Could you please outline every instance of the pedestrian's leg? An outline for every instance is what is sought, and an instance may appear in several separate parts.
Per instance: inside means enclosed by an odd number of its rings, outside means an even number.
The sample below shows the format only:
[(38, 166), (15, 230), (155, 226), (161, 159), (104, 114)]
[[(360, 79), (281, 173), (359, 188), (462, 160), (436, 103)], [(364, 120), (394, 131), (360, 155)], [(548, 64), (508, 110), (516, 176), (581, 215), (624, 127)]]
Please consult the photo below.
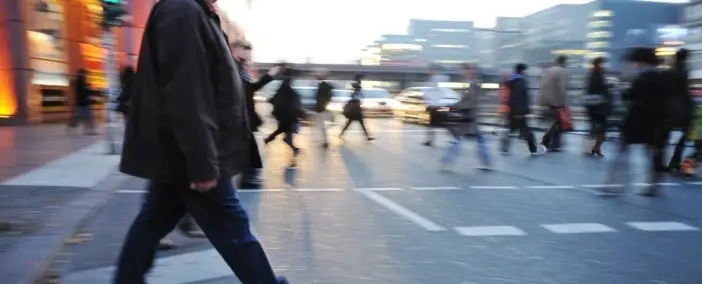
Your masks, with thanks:
[(455, 162), (457, 158), (460, 154), (460, 146), (462, 137), (454, 135), (452, 140), (449, 142), (449, 146), (446, 151), (442, 159), (442, 164), (447, 165)]
[(329, 113), (330, 112), (325, 111), (317, 114), (317, 126), (319, 130), (322, 140), (322, 145), (325, 147), (329, 146), (328, 145), (328, 137), (327, 132), (326, 123)]
[(269, 135), (264, 141), (265, 144), (267, 144), (274, 140), (277, 136), (283, 133), (285, 133), (285, 131), (279, 126), (276, 130)]
[(479, 157), (483, 166), (488, 167), (490, 166), (491, 162), (489, 154), (489, 150), (487, 144), (485, 136), (481, 133), (479, 131), (476, 135), (477, 148), (478, 154)]
[(342, 127), (342, 131), (339, 133), (339, 137), (343, 137), (344, 134), (349, 127), (352, 122), (352, 120), (351, 119), (347, 119), (347, 121), (343, 128)]
[(364, 119), (362, 118), (359, 120), (358, 121), (362, 129), (367, 140), (373, 140), (373, 139), (370, 135), (365, 125)]
[(228, 265), (243, 284), (272, 284), (277, 283), (274, 272), (260, 243), (251, 233), (249, 219), (236, 195), (234, 186), (229, 178), (220, 180), (217, 186), (207, 193), (200, 193), (189, 190), (181, 191), (188, 210), (202, 228), (206, 235)]
[(520, 132), (520, 136), (524, 138), (527, 143), (528, 147), (530, 153), (535, 154), (536, 154), (538, 150), (537, 148), (535, 136), (529, 127), (527, 121), (525, 117), (521, 117), (523, 118), (518, 119), (516, 123), (518, 123), (518, 128)]
[(668, 169), (673, 170), (679, 170), (682, 162), (682, 158), (683, 152), (685, 148), (685, 143), (686, 143), (688, 139), (688, 134), (687, 136), (688, 131), (687, 127), (686, 127), (682, 129), (682, 135), (678, 141), (678, 142), (675, 147), (670, 161), (668, 165)]
[(181, 198), (178, 193), (184, 186), (188, 191), (187, 184), (180, 185), (156, 182), (151, 181), (149, 185), (148, 192), (140, 211), (130, 228), (120, 254), (115, 275), (115, 284), (140, 284), (145, 283), (145, 276), (152, 266), (159, 241), (174, 229), (185, 213), (185, 207)]

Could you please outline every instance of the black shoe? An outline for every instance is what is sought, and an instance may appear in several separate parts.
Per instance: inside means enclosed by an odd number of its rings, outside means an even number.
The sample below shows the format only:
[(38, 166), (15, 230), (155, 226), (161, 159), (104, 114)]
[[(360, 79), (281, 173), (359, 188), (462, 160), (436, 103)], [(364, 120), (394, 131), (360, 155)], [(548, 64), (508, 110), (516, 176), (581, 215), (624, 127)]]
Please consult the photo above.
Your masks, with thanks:
[(433, 143), (429, 141), (426, 142), (422, 144), (425, 146), (426, 146), (430, 147), (433, 146)]
[(367, 137), (366, 139), (368, 142), (373, 141), (377, 138), (371, 137)]
[(329, 148), (329, 143), (326, 142), (322, 144), (322, 148)]

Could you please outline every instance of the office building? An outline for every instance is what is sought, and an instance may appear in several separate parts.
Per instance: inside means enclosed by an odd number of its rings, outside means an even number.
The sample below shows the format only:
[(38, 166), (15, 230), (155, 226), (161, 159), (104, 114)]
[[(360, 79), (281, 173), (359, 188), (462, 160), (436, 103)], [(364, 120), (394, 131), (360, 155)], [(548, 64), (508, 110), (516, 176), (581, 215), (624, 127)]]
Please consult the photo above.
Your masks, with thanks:
[(491, 69), (495, 67), (495, 62), (494, 58), (495, 54), (495, 46), (494, 42), (495, 38), (495, 29), (476, 28), (472, 37), (472, 48), (476, 57), (475, 58), (475, 63), (482, 68), (486, 68)]
[(587, 26), (588, 27), (586, 48), (588, 52), (586, 59), (591, 60), (597, 57), (604, 57), (608, 59), (608, 64), (611, 70), (622, 71), (622, 60), (629, 48), (636, 46), (657, 47), (659, 55), (669, 56), (684, 43), (686, 29), (679, 25), (682, 19), (683, 4), (642, 1), (622, 0), (599, 0), (591, 3)]
[(424, 48), (421, 41), (418, 41), (413, 37), (406, 35), (400, 35), (389, 34), (383, 35), (380, 40), (376, 41), (374, 45), (379, 49), (380, 61), (380, 65), (389, 66), (414, 66), (421, 65), (422, 63), (421, 55)]
[(515, 65), (523, 60), (522, 38), (523, 34), (520, 26), (521, 18), (511, 17), (498, 17), (494, 28), (493, 47), (494, 51), (493, 58), (495, 68), (501, 70), (511, 70)]
[[(102, 11), (100, 0), (1, 0), (0, 5), (0, 124), (20, 124), (47, 121), (68, 118), (73, 100), (73, 93), (70, 81), (80, 67), (88, 70), (88, 83), (95, 89), (103, 89), (107, 86), (106, 75), (103, 70), (105, 51), (101, 44), (103, 32), (100, 26)], [(115, 28), (115, 33), (118, 64), (123, 64), (134, 60), (140, 43), (140, 38), (146, 18), (154, 1), (129, 1), (128, 9), (134, 20), (132, 27)]]
[(691, 70), (690, 75), (691, 79), (698, 81), (702, 78), (702, 0), (694, 0), (689, 2), (684, 9), (684, 22), (688, 32), (686, 39), (685, 47), (691, 51), (689, 61), (689, 67)]
[(465, 62), (475, 62), (477, 58), (476, 50), (472, 47), (474, 32), (474, 23), (471, 21), (437, 21), (431, 20), (411, 19), (408, 29), (408, 35), (418, 41), (423, 43), (423, 47), (421, 53), (421, 59), (426, 62), (444, 64), (455, 64)]

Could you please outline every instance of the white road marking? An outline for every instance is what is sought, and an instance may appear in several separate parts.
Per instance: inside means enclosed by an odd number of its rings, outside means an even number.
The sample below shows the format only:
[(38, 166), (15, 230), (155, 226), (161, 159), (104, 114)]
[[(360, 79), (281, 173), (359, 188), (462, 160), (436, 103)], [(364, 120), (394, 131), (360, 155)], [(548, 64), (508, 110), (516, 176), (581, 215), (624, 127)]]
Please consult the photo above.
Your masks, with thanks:
[(383, 188), (357, 188), (354, 190), (359, 191), (402, 191), (403, 189), (404, 188), (392, 187), (387, 187)]
[(519, 189), (519, 187), (515, 186), (470, 186), (471, 189)]
[(677, 222), (627, 222), (626, 224), (636, 229), (644, 231), (658, 232), (663, 231), (696, 231), (701, 230), (697, 228), (683, 223)]
[(271, 189), (239, 189), (235, 191), (238, 193), (248, 193), (267, 192), (284, 192), (288, 190), (284, 189), (273, 188)]
[(368, 198), (385, 207), (389, 210), (405, 218), (419, 226), (428, 231), (445, 231), (445, 228), (423, 217), (404, 207), (400, 205), (380, 194), (374, 191), (364, 190), (358, 190), (356, 191)]
[(590, 188), (617, 188), (624, 187), (623, 185), (619, 184), (590, 184), (586, 185), (580, 185), (581, 187)]
[(523, 236), (528, 234), (520, 229), (516, 227), (512, 226), (474, 226), (472, 227), (455, 227), (454, 230), (459, 234), (465, 236)]
[(413, 190), (425, 191), (444, 190), (458, 190), (463, 189), (460, 187), (412, 187)]
[(116, 193), (125, 194), (144, 194), (148, 192), (147, 190), (117, 190)]
[(680, 184), (676, 183), (657, 183), (657, 185), (664, 186), (680, 186)]
[(572, 189), (576, 188), (574, 186), (562, 185), (547, 185), (543, 186), (529, 186), (529, 188), (536, 189)]
[(636, 186), (640, 186), (645, 187), (650, 186), (653, 184), (647, 183), (632, 183), (632, 185)]
[(293, 188), (293, 191), (300, 192), (336, 192), (343, 191), (343, 189), (341, 188)]
[(120, 160), (120, 155), (105, 155), (106, 147), (104, 142), (98, 142), (94, 144), (57, 160), (45, 164), (35, 169), (5, 181), (0, 185), (23, 186), (41, 186), (64, 187), (93, 188), (115, 171)]
[[(166, 257), (159, 258), (155, 261), (155, 265), (147, 277), (147, 283), (160, 283), (181, 284), (199, 282), (220, 278), (233, 275), (232, 271), (222, 259), (215, 249), (201, 251)], [(71, 273), (62, 277), (62, 283), (81, 284), (111, 283), (115, 267), (112, 266)]]
[(617, 230), (602, 224), (596, 223), (565, 223), (561, 224), (550, 224), (540, 225), (547, 230), (553, 233), (562, 234), (567, 234), (590, 233), (595, 233), (616, 232)]
[(697, 181), (699, 182), (687, 182), (687, 184), (692, 185), (702, 185), (702, 181)]

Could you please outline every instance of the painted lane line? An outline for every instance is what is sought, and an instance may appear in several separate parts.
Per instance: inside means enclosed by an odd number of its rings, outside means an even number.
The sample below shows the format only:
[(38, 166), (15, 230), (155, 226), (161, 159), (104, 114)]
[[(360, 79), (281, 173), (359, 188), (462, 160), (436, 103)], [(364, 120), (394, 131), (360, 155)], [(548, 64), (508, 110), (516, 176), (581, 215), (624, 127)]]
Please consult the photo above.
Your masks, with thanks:
[(516, 227), (512, 226), (474, 226), (472, 227), (455, 227), (454, 230), (459, 234), (463, 236), (523, 236), (528, 234), (520, 229)]
[(529, 186), (529, 188), (536, 189), (572, 189), (577, 188), (573, 186), (561, 185), (546, 185), (544, 186)]
[(519, 189), (519, 187), (513, 186), (470, 186), (471, 189)]
[(676, 183), (668, 183), (662, 182), (664, 183), (657, 183), (657, 185), (664, 186), (680, 186), (680, 184)]
[(238, 193), (251, 193), (270, 192), (284, 192), (288, 190), (284, 189), (278, 189), (275, 188), (271, 189), (239, 189), (235, 191)]
[(444, 190), (459, 190), (463, 188), (459, 187), (412, 187), (413, 190), (423, 191), (427, 191)]
[(300, 192), (336, 192), (343, 191), (343, 189), (341, 188), (294, 188), (293, 191)]
[(385, 188), (357, 188), (354, 190), (359, 191), (402, 191), (403, 189), (404, 188), (392, 187), (389, 187)]
[(650, 186), (653, 184), (647, 183), (632, 183), (632, 185), (637, 186), (645, 187)]
[(116, 193), (125, 194), (144, 194), (148, 192), (147, 190), (117, 190)]
[(619, 188), (624, 187), (624, 185), (618, 184), (590, 184), (586, 185), (580, 185), (581, 187), (590, 188)]
[(616, 232), (617, 230), (602, 224), (596, 223), (564, 223), (562, 224), (546, 224), (541, 226), (547, 230), (553, 233), (562, 234), (567, 234), (590, 233), (597, 233)]
[(626, 222), (627, 225), (636, 229), (644, 231), (656, 232), (669, 231), (699, 231), (700, 229), (683, 223), (677, 222)]
[(362, 190), (358, 190), (359, 193), (381, 205), (385, 207), (389, 210), (405, 218), (419, 226), (428, 231), (445, 231), (445, 228), (423, 217), (404, 207), (400, 205), (380, 194), (374, 191)]
[(687, 182), (687, 184), (692, 185), (702, 185), (702, 181), (697, 181), (699, 182)]

